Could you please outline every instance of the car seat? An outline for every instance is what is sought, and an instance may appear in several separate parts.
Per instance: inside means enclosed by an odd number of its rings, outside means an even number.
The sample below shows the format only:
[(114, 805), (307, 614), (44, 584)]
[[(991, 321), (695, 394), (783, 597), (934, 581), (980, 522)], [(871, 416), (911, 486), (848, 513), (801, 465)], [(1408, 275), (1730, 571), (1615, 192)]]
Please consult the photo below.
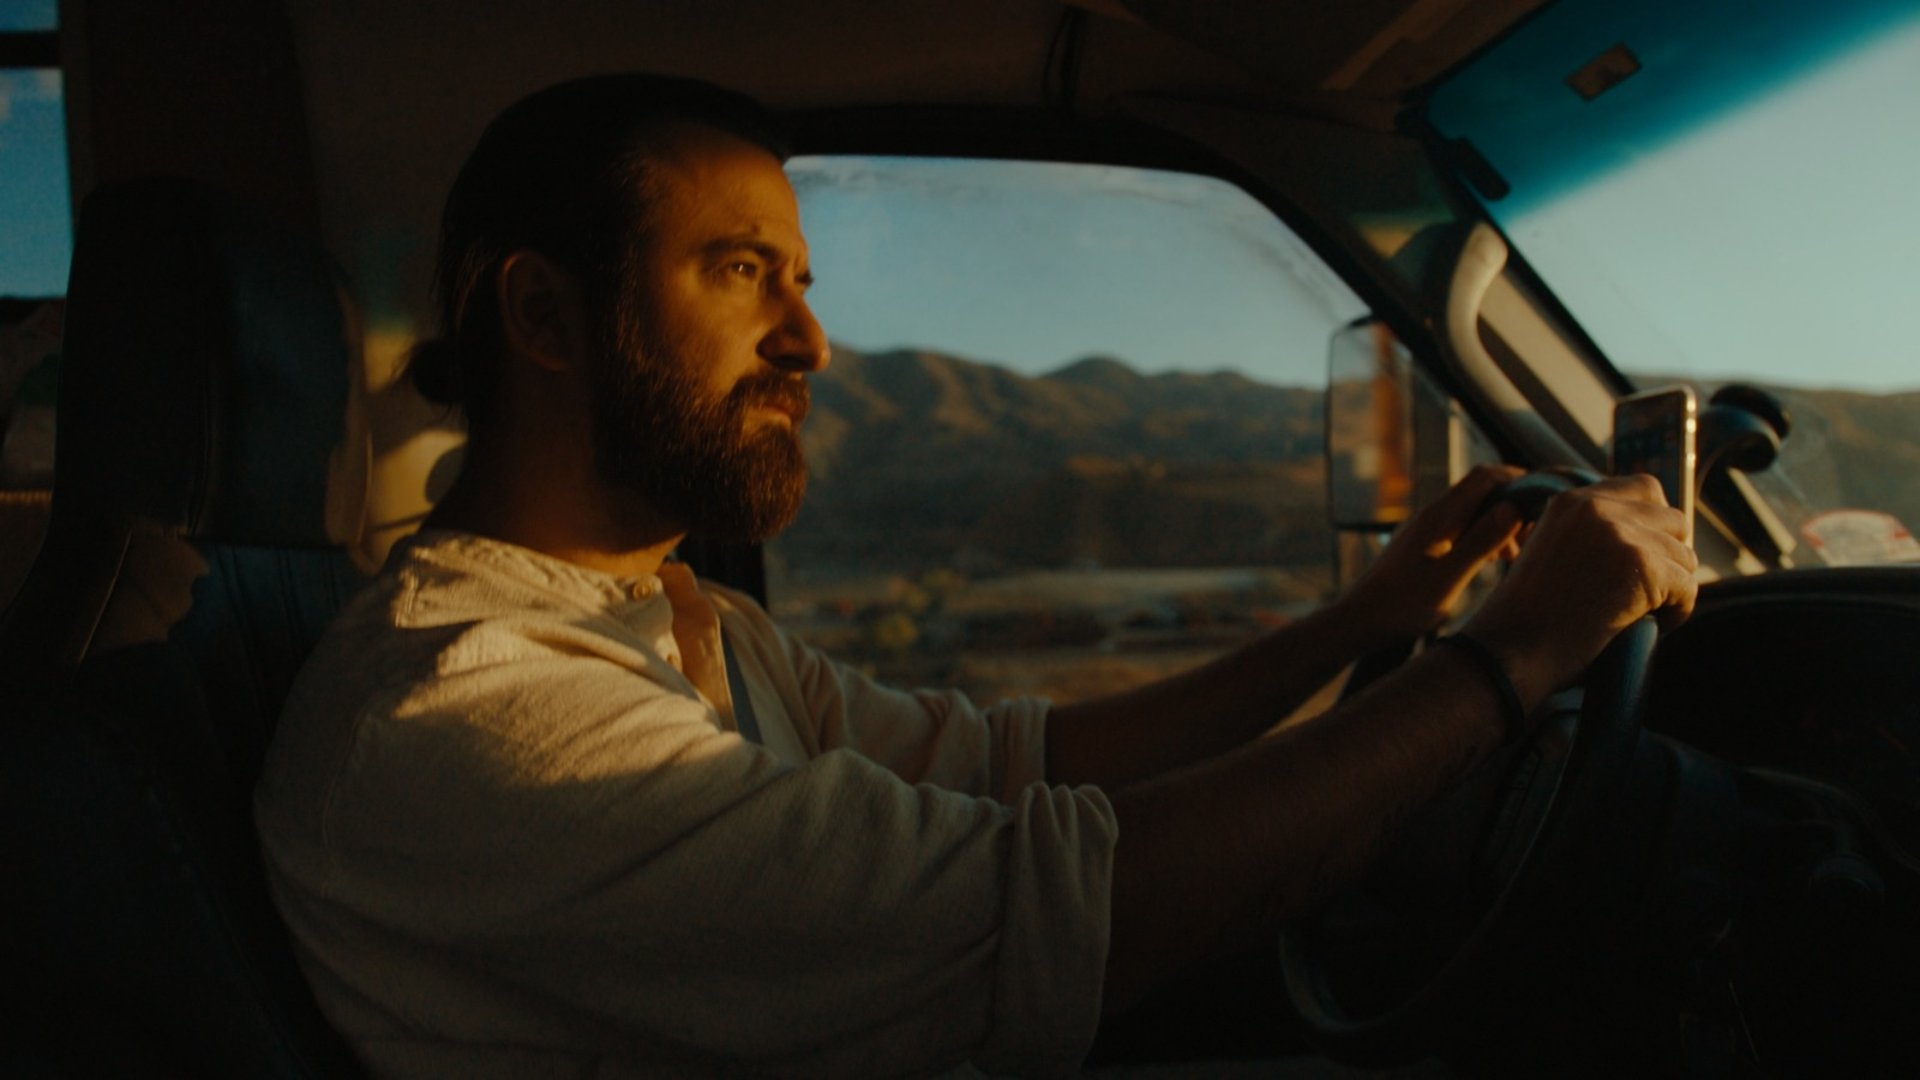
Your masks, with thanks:
[(60, 375), (53, 500), (45, 543), (0, 625), (0, 690), (9, 706), (0, 734), (1, 951), (8, 975), (0, 1016), (0, 1072), (7, 1075), (352, 1076), (361, 1073), (342, 1039), (325, 1024), (299, 972), (265, 885), (252, 828), (251, 790), (287, 688), (319, 633), (362, 580), (339, 545), (350, 538), (363, 444), (347, 437), (349, 374), (357, 364), (358, 330), (338, 269), (320, 248), (226, 195), (185, 181), (147, 180), (103, 188), (85, 201), (78, 220)]

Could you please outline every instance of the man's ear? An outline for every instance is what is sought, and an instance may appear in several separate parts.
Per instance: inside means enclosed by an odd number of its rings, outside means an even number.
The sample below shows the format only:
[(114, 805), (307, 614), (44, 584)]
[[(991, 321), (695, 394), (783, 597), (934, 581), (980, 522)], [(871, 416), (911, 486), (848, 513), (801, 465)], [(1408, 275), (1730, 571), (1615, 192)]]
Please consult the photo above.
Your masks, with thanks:
[(502, 263), (496, 279), (497, 299), (505, 342), (512, 352), (523, 356), (541, 368), (558, 373), (579, 370), (585, 359), (586, 332), (584, 304), (574, 277), (544, 255), (527, 249), (510, 254)]

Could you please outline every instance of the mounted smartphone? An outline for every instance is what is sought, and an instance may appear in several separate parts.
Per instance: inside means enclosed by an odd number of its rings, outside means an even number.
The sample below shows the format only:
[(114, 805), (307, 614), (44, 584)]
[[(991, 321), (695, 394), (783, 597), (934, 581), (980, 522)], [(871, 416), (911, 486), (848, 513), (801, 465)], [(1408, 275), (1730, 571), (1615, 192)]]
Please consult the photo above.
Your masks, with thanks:
[(1651, 474), (1660, 482), (1669, 504), (1682, 511), (1686, 519), (1686, 542), (1692, 544), (1696, 461), (1697, 399), (1691, 387), (1675, 386), (1638, 393), (1616, 401), (1609, 473), (1613, 475)]

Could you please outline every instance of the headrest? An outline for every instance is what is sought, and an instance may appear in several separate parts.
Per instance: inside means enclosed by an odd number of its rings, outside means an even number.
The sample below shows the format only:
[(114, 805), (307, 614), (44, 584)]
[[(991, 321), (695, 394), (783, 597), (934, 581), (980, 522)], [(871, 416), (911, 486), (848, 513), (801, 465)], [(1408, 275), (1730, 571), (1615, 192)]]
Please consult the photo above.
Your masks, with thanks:
[(95, 514), (195, 539), (274, 546), (331, 546), (326, 522), (329, 457), (342, 442), (350, 366), (358, 350), (358, 332), (340, 270), (318, 245), (232, 197), (187, 181), (150, 179), (103, 187), (85, 200), (79, 216), (69, 288), (59, 390), (53, 513)]

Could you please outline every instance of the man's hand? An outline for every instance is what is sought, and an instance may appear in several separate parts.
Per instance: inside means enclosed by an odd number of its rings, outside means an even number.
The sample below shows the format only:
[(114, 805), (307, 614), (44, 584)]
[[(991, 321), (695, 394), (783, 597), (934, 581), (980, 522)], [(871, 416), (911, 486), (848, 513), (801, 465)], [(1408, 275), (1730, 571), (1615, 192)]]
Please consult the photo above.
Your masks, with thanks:
[[(1336, 709), (1180, 769), (1113, 791), (1122, 836), (1114, 856), (1112, 934), (1106, 975), (1108, 1008), (1120, 1007), (1167, 973), (1190, 963), (1236, 929), (1268, 934), (1278, 921), (1309, 909), (1349, 882), (1398, 835), (1402, 825), (1486, 757), (1504, 732), (1503, 705), (1480, 672), (1451, 650), (1431, 650)], [(1609, 480), (1557, 496), (1530, 535), (1511, 572), (1465, 629), (1498, 654), (1526, 708), (1582, 672), (1616, 633), (1650, 611), (1682, 616), (1693, 607), (1696, 558), (1682, 541), (1684, 518), (1665, 504), (1657, 481), (1643, 476)], [(1354, 592), (1354, 615), (1379, 618), (1409, 635), (1426, 629), (1451, 605), (1473, 572), (1516, 540), (1519, 522), (1510, 505), (1485, 501), (1515, 470), (1481, 469), (1412, 520)], [(1262, 695), (1255, 673), (1281, 667), (1279, 646), (1327, 655), (1342, 634), (1331, 624), (1303, 622), (1194, 676), (1157, 685), (1173, 687), (1152, 713), (1209, 717)], [(1090, 727), (1082, 742), (1102, 748), (1107, 728)], [(1215, 682), (1232, 683), (1240, 670), (1237, 696), (1213, 692)]]
[(1408, 522), (1369, 572), (1337, 603), (1277, 629), (1208, 664), (1128, 692), (1052, 708), (1048, 720), (1048, 776), (1054, 783), (1098, 783), (1111, 789), (1134, 783), (1228, 752), (1272, 729), (1366, 652), (1411, 639), (1436, 625), (1451, 610), (1477, 571), (1490, 559), (1515, 548), (1520, 522), (1510, 504), (1489, 504), (1489, 497), (1521, 472), (1509, 467), (1481, 467)]
[(1476, 615), (1465, 630), (1504, 658), (1516, 683), (1530, 683), (1536, 692), (1549, 692), (1576, 679), (1614, 636), (1650, 612), (1675, 623), (1691, 612), (1696, 594), (1697, 554), (1684, 542), (1685, 516), (1667, 505), (1658, 481), (1645, 474), (1611, 479), (1554, 497), (1507, 578)]
[(1521, 520), (1512, 506), (1504, 501), (1487, 504), (1500, 487), (1522, 474), (1522, 470), (1506, 466), (1479, 466), (1401, 527), (1374, 565), (1337, 604), (1343, 617), (1361, 628), (1363, 638), (1381, 644), (1414, 638), (1438, 626), (1451, 612), (1478, 571), (1492, 558), (1516, 554)]

